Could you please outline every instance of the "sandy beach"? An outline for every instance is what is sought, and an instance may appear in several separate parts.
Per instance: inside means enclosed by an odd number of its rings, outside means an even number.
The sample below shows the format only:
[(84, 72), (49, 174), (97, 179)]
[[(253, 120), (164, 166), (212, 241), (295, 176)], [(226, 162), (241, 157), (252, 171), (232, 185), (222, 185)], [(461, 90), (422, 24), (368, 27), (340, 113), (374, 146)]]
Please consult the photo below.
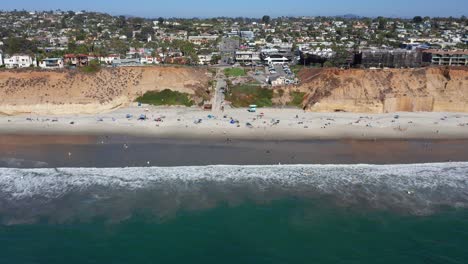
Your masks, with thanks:
[[(193, 138), (238, 139), (300, 140), (309, 139), (468, 139), (468, 113), (433, 113), (425, 112), (415, 113), (367, 114), (345, 113), (322, 113), (306, 112), (296, 109), (260, 109), (255, 113), (250, 113), (243, 109), (228, 109), (223, 112), (214, 112), (204, 111), (194, 108), (172, 107), (131, 106), (111, 112), (94, 115), (69, 115), (57, 116), (35, 115), (0, 116), (0, 134), (8, 134), (91, 135), (118, 135), (145, 136), (161, 138)], [(142, 115), (146, 116), (146, 120), (139, 120)]]

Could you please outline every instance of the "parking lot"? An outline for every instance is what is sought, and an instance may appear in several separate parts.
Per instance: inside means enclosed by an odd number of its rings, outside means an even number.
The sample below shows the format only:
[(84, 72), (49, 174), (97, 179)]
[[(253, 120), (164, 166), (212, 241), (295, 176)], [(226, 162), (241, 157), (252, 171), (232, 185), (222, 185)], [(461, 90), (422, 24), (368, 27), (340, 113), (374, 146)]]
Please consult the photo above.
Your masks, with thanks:
[(256, 67), (251, 75), (251, 77), (262, 84), (269, 84), (269, 79), (272, 78), (279, 77), (283, 77), (289, 80), (291, 80), (291, 84), (295, 77), (295, 76), (287, 65), (283, 66), (284, 65), (271, 65), (273, 66)]

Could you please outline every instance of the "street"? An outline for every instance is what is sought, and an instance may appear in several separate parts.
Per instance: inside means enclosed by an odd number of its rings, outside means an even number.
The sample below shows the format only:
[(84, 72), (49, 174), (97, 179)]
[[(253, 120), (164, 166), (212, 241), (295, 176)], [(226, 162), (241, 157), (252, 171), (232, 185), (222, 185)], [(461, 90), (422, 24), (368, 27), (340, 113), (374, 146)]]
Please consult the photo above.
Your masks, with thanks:
[(223, 73), (223, 69), (218, 69), (216, 76), (216, 85), (214, 95), (212, 101), (212, 111), (215, 112), (221, 111), (223, 106), (224, 106), (224, 94), (222, 90), (222, 89), (226, 89), (226, 85), (225, 77)]
[(229, 65), (234, 60), (235, 52), (239, 46), (239, 41), (240, 40), (227, 37), (224, 37), (221, 42), (219, 46), (221, 56), (221, 60), (220, 64), (223, 65)]

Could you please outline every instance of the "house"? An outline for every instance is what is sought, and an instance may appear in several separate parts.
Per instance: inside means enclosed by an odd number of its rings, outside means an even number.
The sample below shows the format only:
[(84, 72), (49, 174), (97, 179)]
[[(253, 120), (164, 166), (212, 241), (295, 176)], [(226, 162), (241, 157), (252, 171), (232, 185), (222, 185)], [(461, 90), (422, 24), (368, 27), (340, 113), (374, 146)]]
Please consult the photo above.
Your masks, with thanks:
[(115, 54), (109, 54), (111, 55), (104, 56), (100, 56), (99, 59), (100, 62), (108, 65), (112, 65), (114, 60), (119, 59), (120, 59), (120, 56)]
[(141, 62), (139, 58), (130, 58), (124, 59), (116, 58), (112, 63), (113, 67), (131, 66), (140, 66), (141, 64)]
[(219, 36), (215, 35), (202, 35), (198, 36), (190, 36), (188, 37), (188, 41), (196, 45), (199, 45), (208, 43), (211, 41), (215, 41), (217, 40)]
[(10, 69), (17, 68), (23, 68), (30, 67), (35, 65), (35, 61), (31, 56), (23, 54), (13, 54), (15, 55), (9, 57), (4, 60), (5, 67)]
[(241, 38), (249, 40), (253, 40), (255, 37), (255, 36), (254, 32), (250, 31), (241, 31), (240, 34)]
[(62, 58), (45, 58), (47, 59), (40, 60), (39, 63), (39, 67), (45, 69), (60, 69), (64, 67), (64, 62)]
[(273, 76), (275, 77), (270, 77), (269, 79), (269, 83), (273, 86), (284, 86), (286, 83), (286, 78), (283, 76)]
[(423, 50), (423, 62), (428, 63), (433, 65), (456, 66), (468, 66), (468, 50), (453, 50), (449, 51), (445, 50)]
[(200, 65), (208, 65), (210, 64), (213, 57), (212, 54), (206, 54), (202, 55), (198, 55), (198, 60)]
[(188, 63), (188, 60), (184, 57), (166, 57), (164, 61), (164, 63), (169, 64), (175, 64), (184, 65)]
[(90, 56), (83, 54), (65, 54), (64, 57), (64, 61), (65, 65), (71, 66), (74, 67), (80, 67), (88, 65), (89, 58), (88, 57)]
[(235, 53), (235, 57), (236, 61), (241, 62), (260, 62), (261, 60), (260, 56), (260, 52), (250, 51), (236, 51)]
[(142, 56), (140, 59), (140, 63), (143, 64), (158, 64), (159, 62), (156, 57), (150, 56)]
[(366, 68), (381, 68), (385, 67), (394, 68), (409, 68), (420, 67), (422, 64), (422, 53), (416, 50), (396, 49), (362, 49), (359, 53), (355, 53), (353, 60), (353, 65), (359, 65)]

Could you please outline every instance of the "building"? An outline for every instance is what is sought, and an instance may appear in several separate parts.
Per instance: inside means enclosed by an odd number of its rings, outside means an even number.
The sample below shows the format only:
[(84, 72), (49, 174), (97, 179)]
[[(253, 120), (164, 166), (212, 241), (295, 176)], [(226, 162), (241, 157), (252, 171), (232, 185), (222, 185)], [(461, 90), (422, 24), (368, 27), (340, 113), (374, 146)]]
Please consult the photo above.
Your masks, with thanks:
[(31, 56), (23, 54), (13, 54), (15, 55), (9, 57), (4, 60), (5, 67), (10, 69), (19, 68), (24, 68), (28, 67), (35, 66), (35, 61)]
[(140, 66), (142, 65), (140, 59), (138, 58), (131, 58), (123, 59), (117, 58), (112, 61), (112, 65), (115, 67), (130, 66)]
[(140, 63), (143, 64), (158, 64), (159, 62), (156, 57), (150, 56), (142, 56), (140, 59)]
[(203, 55), (198, 55), (198, 60), (200, 65), (208, 65), (210, 64), (213, 57), (213, 55), (211, 54), (201, 54)]
[(64, 57), (64, 61), (65, 65), (71, 66), (74, 67), (80, 67), (88, 65), (89, 60), (88, 55), (82, 54), (76, 54), (78, 55), (72, 54), (65, 54)]
[(455, 50), (451, 51), (437, 50), (423, 50), (423, 62), (427, 64), (437, 65), (452, 66), (468, 66), (468, 50)]
[(336, 55), (336, 51), (335, 53), (331, 48), (323, 48), (323, 49), (318, 47), (314, 48), (312, 48), (307, 44), (305, 45), (300, 45), (298, 49), (300, 61), (300, 64), (306, 65), (313, 64), (322, 64), (322, 65), (328, 60), (329, 60)]
[(3, 55), (1, 51), (0, 53), (0, 66), (4, 65), (3, 64)]
[(248, 51), (236, 51), (235, 54), (235, 58), (237, 62), (252, 62), (250, 63), (256, 62), (260, 62), (261, 60), (260, 56), (260, 52)]
[(353, 65), (359, 65), (366, 68), (382, 68), (386, 67), (391, 68), (400, 68), (404, 67), (407, 68), (422, 67), (422, 52), (417, 50), (395, 49), (367, 49), (365, 50), (361, 50), (361, 52), (355, 54), (353, 61)]
[(255, 35), (253, 31), (240, 31), (240, 37), (247, 40), (253, 40), (255, 39)]
[(112, 65), (114, 60), (119, 59), (120, 59), (120, 56), (116, 54), (112, 54), (105, 56), (101, 56), (99, 57), (99, 61), (104, 64), (111, 65)]
[(60, 69), (64, 67), (64, 60), (61, 58), (45, 58), (47, 59), (40, 60), (39, 63), (39, 67), (45, 69)]
[(274, 76), (269, 78), (269, 82), (273, 87), (278, 86), (282, 86), (286, 85), (286, 83), (287, 79), (283, 76)]
[(199, 36), (190, 36), (188, 37), (188, 41), (196, 45), (198, 45), (205, 44), (210, 42), (215, 41), (217, 40), (219, 36), (215, 35), (203, 35)]

